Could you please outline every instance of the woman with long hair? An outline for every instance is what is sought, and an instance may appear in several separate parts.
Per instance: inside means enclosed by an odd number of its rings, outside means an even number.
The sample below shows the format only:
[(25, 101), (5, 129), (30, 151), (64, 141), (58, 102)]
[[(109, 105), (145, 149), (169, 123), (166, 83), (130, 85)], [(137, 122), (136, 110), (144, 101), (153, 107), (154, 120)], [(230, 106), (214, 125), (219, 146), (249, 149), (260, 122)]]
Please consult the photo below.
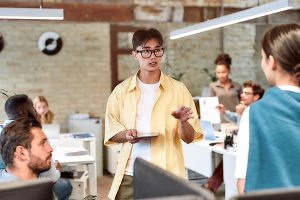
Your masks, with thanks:
[(49, 105), (47, 99), (43, 96), (37, 96), (34, 100), (34, 107), (38, 116), (39, 119), (42, 124), (49, 124), (53, 123), (54, 115), (49, 109)]

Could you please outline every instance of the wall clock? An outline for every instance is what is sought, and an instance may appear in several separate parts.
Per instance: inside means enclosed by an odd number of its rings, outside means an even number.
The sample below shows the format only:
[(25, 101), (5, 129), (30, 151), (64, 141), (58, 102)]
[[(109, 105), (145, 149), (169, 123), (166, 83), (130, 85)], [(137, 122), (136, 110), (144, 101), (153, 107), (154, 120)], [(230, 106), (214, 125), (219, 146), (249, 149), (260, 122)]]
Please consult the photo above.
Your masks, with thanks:
[(45, 32), (39, 37), (38, 44), (39, 50), (46, 54), (47, 55), (54, 55), (58, 53), (61, 50), (63, 42), (59, 35), (55, 32)]

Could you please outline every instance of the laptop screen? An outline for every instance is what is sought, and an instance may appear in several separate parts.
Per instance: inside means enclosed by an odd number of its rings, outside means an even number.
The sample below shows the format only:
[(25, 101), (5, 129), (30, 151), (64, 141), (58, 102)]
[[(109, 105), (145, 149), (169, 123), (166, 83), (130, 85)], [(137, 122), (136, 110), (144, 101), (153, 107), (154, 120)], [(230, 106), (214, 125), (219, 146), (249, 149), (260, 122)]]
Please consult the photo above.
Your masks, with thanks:
[(216, 138), (213, 126), (211, 122), (210, 121), (202, 120), (200, 118), (200, 123), (203, 131), (204, 133), (204, 138), (207, 140), (216, 140)]

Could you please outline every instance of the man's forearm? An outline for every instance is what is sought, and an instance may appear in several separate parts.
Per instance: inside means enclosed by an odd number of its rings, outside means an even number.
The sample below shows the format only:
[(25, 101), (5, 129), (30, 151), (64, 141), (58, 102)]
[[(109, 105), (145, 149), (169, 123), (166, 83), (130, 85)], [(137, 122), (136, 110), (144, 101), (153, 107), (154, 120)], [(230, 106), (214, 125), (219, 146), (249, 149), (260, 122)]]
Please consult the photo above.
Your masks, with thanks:
[(123, 143), (127, 142), (126, 136), (126, 132), (128, 131), (122, 131), (118, 133), (109, 140), (109, 141), (117, 143)]
[(178, 119), (179, 123), (179, 134), (182, 140), (187, 143), (191, 143), (194, 139), (194, 128), (190, 125), (188, 121), (182, 122), (179, 120)]

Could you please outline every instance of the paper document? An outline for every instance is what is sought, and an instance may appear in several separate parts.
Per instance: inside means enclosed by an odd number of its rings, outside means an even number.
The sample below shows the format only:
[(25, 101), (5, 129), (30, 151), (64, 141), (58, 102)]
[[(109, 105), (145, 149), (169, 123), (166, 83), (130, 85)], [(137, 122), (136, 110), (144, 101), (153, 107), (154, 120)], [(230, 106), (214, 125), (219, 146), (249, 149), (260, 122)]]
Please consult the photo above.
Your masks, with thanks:
[(201, 120), (209, 121), (213, 124), (219, 124), (221, 120), (220, 119), (220, 114), (216, 107), (220, 104), (219, 103), (218, 97), (200, 97), (199, 101), (200, 107), (200, 112)]
[(73, 156), (84, 155), (88, 155), (88, 151), (82, 147), (59, 147), (56, 151), (56, 152), (65, 156)]

